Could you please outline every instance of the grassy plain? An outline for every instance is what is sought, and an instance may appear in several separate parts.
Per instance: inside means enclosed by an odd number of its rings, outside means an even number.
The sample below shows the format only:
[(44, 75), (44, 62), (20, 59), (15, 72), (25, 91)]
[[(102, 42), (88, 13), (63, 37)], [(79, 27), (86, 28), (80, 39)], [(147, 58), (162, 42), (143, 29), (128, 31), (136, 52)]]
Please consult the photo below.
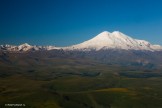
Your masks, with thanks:
[(61, 59), (52, 59), (51, 62), (44, 64), (45, 63), (34, 65), (8, 65), (0, 64), (0, 107), (5, 107), (4, 104), (25, 104), (27, 108), (161, 108), (162, 106), (162, 75), (162, 69), (155, 69), (149, 70), (141, 68), (113, 65), (103, 64), (95, 62), (91, 62), (91, 60), (83, 60)]

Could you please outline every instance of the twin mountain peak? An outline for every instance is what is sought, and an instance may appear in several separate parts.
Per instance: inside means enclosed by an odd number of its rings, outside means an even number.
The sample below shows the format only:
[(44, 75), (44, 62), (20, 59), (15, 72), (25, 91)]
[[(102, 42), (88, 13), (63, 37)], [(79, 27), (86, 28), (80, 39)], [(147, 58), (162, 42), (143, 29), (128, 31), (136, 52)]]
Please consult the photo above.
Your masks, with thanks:
[(94, 50), (98, 51), (98, 50), (115, 49), (132, 50), (140, 50), (157, 51), (162, 51), (162, 46), (158, 45), (153, 45), (148, 42), (149, 41), (134, 39), (118, 31), (115, 31), (111, 33), (107, 31), (104, 31), (93, 38), (89, 40), (79, 44), (66, 47), (62, 47), (48, 46), (32, 46), (26, 43), (18, 46), (8, 45), (2, 45), (0, 46), (0, 50), (15, 51), (28, 51), (35, 50), (33, 51), (40, 50), (50, 50), (57, 49), (70, 50), (74, 50), (89, 51)]

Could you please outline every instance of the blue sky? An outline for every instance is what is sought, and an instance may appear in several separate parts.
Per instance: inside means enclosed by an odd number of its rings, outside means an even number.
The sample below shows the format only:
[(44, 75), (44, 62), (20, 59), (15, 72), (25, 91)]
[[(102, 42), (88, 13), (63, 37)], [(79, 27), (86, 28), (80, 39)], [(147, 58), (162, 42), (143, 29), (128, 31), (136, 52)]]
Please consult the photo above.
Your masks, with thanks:
[(108, 32), (116, 31), (120, 31), (134, 38), (147, 40), (154, 44), (162, 44), (162, 0), (109, 0), (0, 0), (0, 44), (13, 44), (18, 45), (26, 42), (32, 45), (48, 45), (65, 46), (69, 45), (76, 44), (89, 39), (95, 36), (99, 33), (103, 31), (110, 31)]

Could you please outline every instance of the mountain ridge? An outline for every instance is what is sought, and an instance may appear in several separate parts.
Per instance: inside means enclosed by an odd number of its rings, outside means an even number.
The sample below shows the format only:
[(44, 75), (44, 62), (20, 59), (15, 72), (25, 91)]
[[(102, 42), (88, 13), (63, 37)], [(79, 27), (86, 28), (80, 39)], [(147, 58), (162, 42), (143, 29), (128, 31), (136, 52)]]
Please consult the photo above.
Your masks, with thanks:
[(107, 31), (104, 31), (99, 34), (91, 39), (90, 39), (79, 44), (74, 45), (65, 47), (46, 46), (39, 46), (33, 45), (35, 46), (30, 45), (27, 43), (22, 44), (18, 46), (12, 45), (2, 45), (0, 46), (0, 50), (4, 51), (23, 52), (30, 51), (49, 50), (59, 49), (68, 50), (74, 50), (89, 51), (93, 50), (100, 51), (98, 50), (116, 49), (133, 50), (140, 50), (157, 51), (162, 51), (162, 46), (158, 45), (154, 45), (150, 43), (149, 42), (144, 40), (134, 39), (118, 31), (115, 31), (111, 33)]
[(27, 44), (29, 43), (25, 43), (17, 46), (13, 45), (7, 45), (9, 44), (4, 45), (0, 45), (0, 50), (4, 51), (19, 52), (36, 51), (45, 50), (49, 51), (47, 50), (60, 49), (54, 46), (40, 46), (34, 45), (34, 46)]

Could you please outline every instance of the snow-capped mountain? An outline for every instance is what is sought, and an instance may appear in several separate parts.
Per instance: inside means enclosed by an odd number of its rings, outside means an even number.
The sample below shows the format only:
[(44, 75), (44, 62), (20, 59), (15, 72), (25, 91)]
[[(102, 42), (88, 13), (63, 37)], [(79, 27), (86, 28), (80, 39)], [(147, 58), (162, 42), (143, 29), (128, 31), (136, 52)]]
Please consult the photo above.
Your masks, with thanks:
[(30, 51), (47, 50), (59, 49), (68, 50), (75, 50), (86, 51), (97, 50), (95, 51), (110, 49), (116, 49), (133, 50), (140, 50), (157, 51), (162, 51), (162, 46), (158, 45), (153, 45), (147, 41), (143, 40), (134, 39), (118, 31), (115, 31), (111, 33), (106, 31), (104, 31), (93, 38), (89, 40), (79, 44), (66, 47), (62, 47), (48, 46), (32, 46), (26, 43), (18, 46), (10, 45), (2, 45), (0, 46), (0, 50), (7, 51), (19, 51), (23, 52)]
[(0, 50), (7, 51), (15, 52), (19, 52), (34, 51), (43, 50), (47, 50), (60, 49), (58, 47), (52, 46), (35, 46), (37, 45), (32, 46), (26, 43), (25, 43), (23, 44), (22, 44), (18, 46), (12, 45), (7, 45), (9, 44), (5, 45), (1, 45), (0, 48)]
[[(33, 46), (26, 43), (18, 46), (12, 45), (1, 45), (0, 48), (0, 64), (3, 63), (12, 64), (15, 59), (16, 63), (20, 60), (21, 61), (20, 65), (23, 62), (26, 64), (27, 62), (22, 61), (22, 59), (30, 60), (34, 63), (45, 63), (45, 64), (51, 61), (49, 58), (54, 58), (77, 59), (81, 60), (82, 59), (89, 58), (96, 61), (109, 64), (116, 64), (128, 66), (145, 66), (150, 68), (154, 68), (157, 64), (157, 66), (162, 66), (162, 56), (161, 58), (162, 52), (162, 46), (158, 45), (153, 45), (148, 42), (144, 40), (142, 40), (134, 39), (120, 32), (116, 31), (111, 33), (106, 31), (104, 31), (93, 38), (84, 42), (79, 44), (66, 47), (45, 46), (37, 46), (35, 45)], [(12, 56), (12, 54), (18, 54), (14, 59)], [(25, 52), (31, 52), (26, 54)], [(47, 60), (47, 62), (44, 62), (44, 60)], [(58, 50), (53, 50), (56, 49)]]
[(153, 45), (148, 42), (144, 40), (142, 40), (134, 39), (118, 31), (115, 31), (111, 33), (106, 31), (104, 31), (93, 38), (89, 40), (79, 44), (70, 46), (68, 47), (63, 48), (63, 49), (68, 50), (83, 50), (87, 51), (92, 50), (97, 50), (97, 51), (102, 49), (106, 50), (104, 49), (116, 49), (133, 50), (144, 50), (155, 51), (162, 50), (162, 47), (159, 45)]

